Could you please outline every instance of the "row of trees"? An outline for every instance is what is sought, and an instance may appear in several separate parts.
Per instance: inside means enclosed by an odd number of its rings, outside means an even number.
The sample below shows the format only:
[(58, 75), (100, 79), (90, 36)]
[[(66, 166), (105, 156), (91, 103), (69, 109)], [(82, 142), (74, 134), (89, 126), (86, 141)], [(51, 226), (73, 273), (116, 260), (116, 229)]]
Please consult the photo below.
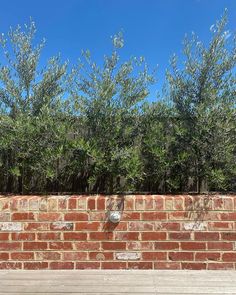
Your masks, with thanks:
[(110, 56), (105, 56), (102, 67), (95, 63), (91, 58), (89, 50), (84, 52), (77, 66), (70, 70), (67, 63), (62, 63), (59, 57), (52, 57), (42, 70), (39, 66), (40, 55), (45, 43), (34, 45), (34, 38), (36, 30), (34, 22), (23, 29), (19, 26), (9, 32), (7, 39), (3, 34), (0, 40), (5, 58), (0, 67), (0, 191), (17, 193), (44, 192), (102, 192), (109, 193), (129, 191), (162, 192), (236, 190), (236, 123), (235, 119), (236, 87), (235, 65), (236, 61), (236, 46), (235, 39), (225, 28), (227, 19), (226, 14), (211, 29), (212, 37), (208, 45), (204, 45), (195, 35), (184, 41), (184, 62), (178, 66), (176, 55), (172, 58), (170, 68), (167, 72), (165, 87), (159, 99), (152, 103), (146, 101), (150, 85), (155, 83), (155, 73), (151, 73), (144, 58), (132, 58), (125, 62), (121, 62), (119, 53), (124, 44), (122, 33), (113, 37), (113, 50)]

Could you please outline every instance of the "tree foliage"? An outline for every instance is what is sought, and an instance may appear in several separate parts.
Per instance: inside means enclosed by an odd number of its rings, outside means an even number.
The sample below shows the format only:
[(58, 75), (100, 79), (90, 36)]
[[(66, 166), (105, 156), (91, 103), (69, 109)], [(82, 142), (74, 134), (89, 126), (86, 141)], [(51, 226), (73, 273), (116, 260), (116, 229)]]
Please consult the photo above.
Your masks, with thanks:
[(235, 74), (236, 54), (236, 38), (226, 29), (227, 19), (226, 12), (221, 19), (211, 28), (212, 38), (207, 46), (194, 35), (184, 39), (182, 62), (179, 66), (177, 55), (173, 57), (166, 76), (165, 90), (160, 94), (161, 98), (151, 103), (147, 99), (151, 83), (155, 83), (155, 72), (151, 72), (143, 57), (132, 57), (124, 62), (121, 53), (124, 46), (124, 40), (121, 32), (112, 38), (113, 48), (110, 55), (105, 56), (102, 65), (94, 62), (89, 51), (84, 51), (77, 65), (69, 71), (67, 63), (61, 62), (59, 56), (50, 58), (45, 67), (41, 66), (40, 56), (46, 41), (35, 44), (36, 29), (33, 20), (28, 27), (11, 29), (6, 38), (3, 34), (0, 39), (4, 59), (0, 60), (0, 191), (24, 193), (31, 192), (101, 192), (108, 193), (130, 191), (162, 192), (205, 191), (220, 190), (231, 191), (236, 189), (236, 122), (235, 117), (236, 78)]

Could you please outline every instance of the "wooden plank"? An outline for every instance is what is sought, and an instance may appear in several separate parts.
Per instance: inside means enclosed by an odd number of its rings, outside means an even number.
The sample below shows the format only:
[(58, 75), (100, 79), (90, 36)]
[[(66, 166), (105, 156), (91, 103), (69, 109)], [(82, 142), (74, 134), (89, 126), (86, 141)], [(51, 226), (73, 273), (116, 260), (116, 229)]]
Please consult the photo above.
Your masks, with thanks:
[(27, 293), (31, 292), (37, 294), (38, 292), (45, 293), (55, 292), (64, 294), (69, 293), (105, 293), (103, 294), (112, 293), (147, 293), (145, 294), (151, 293), (155, 293), (155, 287), (153, 286), (109, 286), (107, 289), (106, 285), (100, 286), (66, 286), (62, 285), (56, 286), (47, 286), (41, 285), (40, 288), (37, 286), (4, 286), (0, 285), (0, 292), (6, 292), (4, 293), (11, 292), (23, 292)]

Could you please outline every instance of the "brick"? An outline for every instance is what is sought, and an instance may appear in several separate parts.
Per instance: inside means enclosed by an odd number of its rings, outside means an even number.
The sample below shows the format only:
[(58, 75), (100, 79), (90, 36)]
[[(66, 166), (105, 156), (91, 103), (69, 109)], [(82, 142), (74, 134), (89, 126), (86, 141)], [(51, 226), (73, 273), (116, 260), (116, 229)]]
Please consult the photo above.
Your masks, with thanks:
[(18, 231), (22, 231), (22, 223), (18, 222), (0, 222), (0, 231), (14, 231), (12, 232)]
[(3, 221), (10, 221), (10, 213), (4, 212), (0, 212), (0, 222)]
[(32, 211), (38, 211), (39, 209), (39, 201), (37, 197), (36, 198), (34, 197), (32, 198), (30, 198), (29, 201), (29, 210)]
[(62, 253), (62, 259), (65, 260), (71, 261), (78, 260), (87, 260), (87, 256), (88, 256), (86, 252), (64, 252), (66, 253)]
[(97, 210), (105, 210), (106, 208), (106, 198), (105, 197), (99, 196), (97, 200)]
[(90, 231), (97, 231), (101, 229), (103, 225), (99, 222), (79, 222), (75, 224), (75, 230), (80, 231), (85, 231), (83, 230)]
[(234, 223), (232, 222), (209, 222), (208, 226), (209, 228), (209, 230), (233, 230), (234, 228)]
[(140, 260), (141, 256), (141, 253), (137, 252), (124, 252), (120, 253), (116, 253), (115, 256), (117, 260)]
[(60, 222), (54, 222), (50, 224), (50, 229), (53, 230), (62, 230), (62, 231), (66, 230), (70, 231), (68, 230), (73, 230), (73, 223), (67, 222), (62, 222), (58, 221)]
[(54, 250), (72, 250), (73, 248), (72, 243), (70, 242), (49, 242), (49, 249)]
[(225, 233), (221, 233), (221, 239), (224, 240), (232, 241), (236, 241), (236, 233), (234, 232), (235, 233), (231, 232), (227, 232)]
[(156, 260), (160, 261), (164, 261), (167, 260), (167, 253), (165, 252), (142, 252), (142, 259), (145, 260), (158, 261)]
[(230, 270), (234, 269), (234, 263), (222, 263), (217, 262), (213, 263), (208, 263), (207, 269), (212, 270)]
[(165, 210), (173, 210), (174, 208), (174, 201), (173, 197), (165, 197)]
[(179, 250), (179, 243), (177, 242), (155, 242), (155, 249), (160, 250)]
[(0, 233), (0, 241), (5, 241), (9, 240), (9, 233)]
[(164, 232), (143, 232), (141, 235), (142, 238), (140, 238), (144, 241), (147, 240), (151, 240), (155, 241), (160, 240), (166, 240), (166, 233)]
[(95, 212), (91, 211), (90, 213), (89, 211), (89, 217), (90, 221), (104, 221), (108, 218), (107, 217), (105, 212)]
[(0, 242), (0, 251), (6, 251), (21, 250), (21, 243), (19, 242)]
[(13, 252), (15, 253), (11, 253), (11, 259), (14, 260), (33, 260), (34, 258), (34, 253), (32, 252)]
[(218, 220), (227, 221), (236, 221), (236, 212), (229, 212), (225, 213), (218, 213)]
[(34, 213), (30, 212), (26, 212), (22, 213), (14, 212), (16, 213), (12, 213), (12, 217), (11, 215), (12, 221), (22, 221), (35, 220), (35, 218)]
[(181, 242), (180, 245), (181, 249), (184, 250), (192, 251), (195, 250), (205, 250), (206, 248), (206, 243), (204, 242)]
[(96, 203), (95, 198), (91, 197), (93, 198), (88, 198), (87, 202), (87, 206), (88, 210), (95, 210), (96, 206)]
[(144, 196), (145, 210), (154, 210), (154, 205), (153, 196), (151, 195), (146, 195), (148, 196)]
[(154, 250), (154, 243), (152, 242), (140, 242), (134, 241), (136, 242), (131, 241), (133, 242), (127, 242), (127, 250)]
[(223, 253), (222, 256), (222, 261), (227, 262), (236, 262), (236, 253), (234, 252), (230, 252), (226, 253)]
[(168, 269), (173, 270), (177, 270), (181, 268), (181, 264), (177, 262), (154, 262), (154, 269), (161, 269), (163, 270)]
[(214, 240), (219, 240), (219, 233), (215, 232), (195, 232), (195, 236), (194, 234), (195, 240), (211, 241)]
[(89, 237), (92, 240), (112, 240), (113, 238), (113, 232), (90, 232)]
[(180, 223), (178, 222), (155, 222), (155, 230), (173, 231), (180, 231)]
[[(135, 205), (134, 207), (135, 202), (134, 201), (134, 197), (132, 196), (126, 196), (125, 199), (124, 206), (124, 210), (134, 210), (134, 209)], [(98, 201), (98, 210), (99, 208), (99, 199)]]
[(128, 269), (153, 269), (153, 263), (151, 262), (128, 262)]
[(152, 231), (154, 228), (154, 223), (150, 222), (134, 221), (133, 222), (129, 222), (128, 230), (129, 229), (131, 231)]
[(68, 199), (68, 208), (69, 210), (73, 210), (77, 209), (77, 198), (74, 198), (72, 197)]
[(73, 243), (75, 248), (75, 249), (81, 251), (100, 250), (100, 242), (75, 242)]
[(124, 240), (139, 240), (139, 233), (137, 232), (116, 232), (115, 235), (115, 240), (123, 241)]
[(45, 242), (24, 242), (23, 245), (23, 250), (46, 250), (47, 248), (47, 243)]
[(74, 269), (74, 262), (50, 262), (49, 267), (49, 269)]
[(197, 231), (203, 231), (207, 229), (207, 224), (206, 222), (202, 222), (196, 221), (198, 222), (188, 222), (183, 224), (183, 228), (184, 230)]
[(179, 211), (181, 212), (176, 211), (178, 212), (172, 212), (168, 213), (168, 219), (171, 220), (175, 221), (176, 220), (184, 220), (189, 219), (189, 213), (187, 212), (183, 212)]
[(76, 269), (100, 269), (100, 262), (97, 262), (93, 261), (95, 262), (77, 262), (75, 266)]
[(167, 218), (167, 214), (164, 212), (143, 212), (142, 215), (142, 219), (145, 220), (166, 220)]
[(100, 228), (104, 231), (108, 231), (113, 232), (114, 230), (117, 231), (127, 231), (128, 229), (128, 222), (120, 222), (117, 224), (115, 224), (111, 222), (105, 222), (107, 223), (100, 224)]
[(89, 260), (95, 260), (99, 261), (112, 260), (114, 259), (114, 253), (112, 252), (89, 252)]
[(49, 223), (26, 223), (24, 226), (24, 230), (30, 231), (34, 231), (47, 230), (49, 229)]
[(208, 242), (208, 249), (211, 250), (219, 250), (223, 251), (228, 250), (233, 250), (234, 248), (234, 244), (231, 242)]
[(164, 201), (163, 197), (158, 195), (154, 195), (153, 197), (154, 201), (153, 199), (154, 203), (154, 210), (164, 210)]
[(42, 233), (38, 233), (37, 235), (37, 239), (40, 240), (60, 240), (60, 236), (61, 236), (60, 232), (44, 232)]
[(62, 214), (60, 213), (52, 212), (48, 213), (44, 212), (46, 213), (39, 213), (38, 216), (38, 220), (41, 221), (58, 221), (62, 220)]
[(220, 253), (210, 252), (199, 252), (201, 253), (196, 253), (195, 258), (196, 261), (210, 261), (208, 260), (215, 261), (219, 261), (220, 259), (221, 254)]
[(0, 269), (22, 269), (22, 263), (20, 262), (0, 262)]
[(11, 236), (12, 240), (15, 241), (21, 240), (28, 241), (34, 241), (36, 236), (35, 237), (35, 233), (12, 233)]
[(87, 197), (85, 196), (77, 196), (77, 209), (80, 210), (87, 210)]
[(74, 213), (66, 213), (64, 216), (64, 220), (67, 221), (87, 221), (88, 219), (88, 214), (86, 213), (76, 213), (72, 212)]
[(47, 203), (48, 210), (49, 212), (54, 211), (58, 211), (58, 204), (57, 197), (53, 198), (49, 198), (48, 201), (48, 205)]
[(118, 261), (120, 262), (114, 261), (116, 262), (101, 262), (101, 269), (126, 269), (126, 262), (122, 262)]
[(29, 270), (33, 270), (48, 269), (48, 262), (24, 262), (24, 269)]
[(87, 239), (87, 233), (77, 232), (65, 232), (63, 233), (64, 237), (64, 240), (77, 240), (86, 241)]
[(141, 214), (137, 212), (134, 212), (124, 211), (122, 215), (122, 220), (125, 221), (140, 220), (141, 218)]
[(191, 234), (188, 232), (170, 232), (169, 234), (168, 232), (169, 239), (172, 240), (190, 240), (191, 238)]
[(169, 255), (169, 260), (176, 261), (192, 261), (194, 257), (193, 253), (189, 252), (170, 252)]
[(181, 263), (182, 269), (195, 270), (205, 270), (207, 266), (206, 263), (183, 263), (185, 262)]
[(136, 196), (135, 201), (135, 208), (136, 210), (141, 211), (145, 210), (145, 204), (143, 196)]
[(177, 210), (184, 210), (184, 202), (183, 197), (179, 196), (175, 196), (174, 199), (174, 209)]
[(5, 260), (3, 261), (9, 260), (9, 253), (2, 253), (4, 252), (0, 253), (0, 260)]
[(102, 249), (105, 250), (125, 250), (126, 248), (126, 243), (124, 242), (120, 242), (114, 241), (112, 242), (102, 242)]
[(35, 259), (38, 260), (60, 260), (61, 258), (61, 254), (58, 252), (52, 251), (54, 252), (35, 252)]
[(67, 208), (67, 197), (62, 196), (60, 197), (59, 195), (58, 202), (58, 211), (66, 210)]
[(224, 209), (227, 210), (234, 210), (234, 208), (233, 199), (229, 197), (225, 197), (227, 198), (224, 198)]

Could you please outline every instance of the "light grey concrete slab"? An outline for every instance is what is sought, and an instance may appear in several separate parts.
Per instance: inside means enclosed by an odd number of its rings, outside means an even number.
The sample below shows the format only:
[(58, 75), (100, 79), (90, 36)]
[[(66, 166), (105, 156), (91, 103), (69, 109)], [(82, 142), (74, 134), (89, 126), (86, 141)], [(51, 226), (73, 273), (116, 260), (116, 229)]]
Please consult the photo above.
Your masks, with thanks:
[(63, 294), (68, 295), (120, 295), (124, 294), (131, 295), (174, 295), (183, 294), (203, 295), (211, 294), (222, 295), (231, 294), (236, 295), (236, 271), (168, 271), (116, 270), (79, 270), (51, 271), (47, 270), (43, 271), (37, 271), (5, 270), (0, 272), (0, 295), (59, 295)]

